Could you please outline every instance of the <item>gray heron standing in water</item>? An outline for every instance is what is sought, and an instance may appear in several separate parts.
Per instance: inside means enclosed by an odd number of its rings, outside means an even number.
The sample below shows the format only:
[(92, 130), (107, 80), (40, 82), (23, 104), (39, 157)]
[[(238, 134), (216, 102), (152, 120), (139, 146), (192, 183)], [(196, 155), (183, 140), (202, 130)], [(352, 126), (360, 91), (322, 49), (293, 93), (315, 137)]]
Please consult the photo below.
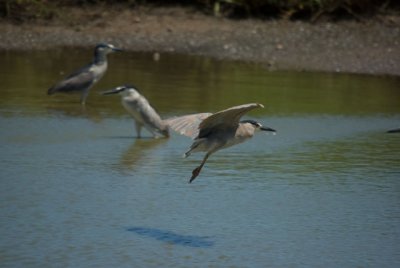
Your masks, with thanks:
[(169, 137), (169, 131), (168, 127), (164, 122), (159, 115), (143, 95), (141, 95), (135, 87), (131, 85), (123, 85), (102, 93), (104, 95), (117, 94), (121, 95), (121, 101), (124, 108), (131, 114), (135, 121), (137, 136), (139, 139), (141, 136), (141, 130), (143, 126), (152, 134), (154, 138), (163, 137)]
[(84, 105), (90, 89), (96, 82), (100, 80), (105, 73), (107, 69), (107, 54), (123, 50), (117, 48), (110, 44), (99, 43), (95, 48), (94, 53), (94, 57), (93, 62), (67, 76), (66, 78), (48, 89), (48, 96), (58, 92), (69, 93), (76, 92), (80, 92), (81, 94), (80, 102)]
[(187, 157), (192, 153), (204, 151), (206, 153), (200, 165), (192, 171), (192, 176), (188, 183), (191, 183), (199, 174), (209, 156), (217, 151), (243, 142), (253, 137), (256, 131), (266, 131), (277, 132), (273, 129), (268, 127), (263, 127), (259, 122), (252, 120), (240, 120), (243, 115), (256, 108), (263, 108), (263, 104), (254, 103), (250, 103), (229, 108), (225, 110), (214, 113), (202, 113), (183, 116), (165, 120), (169, 127), (180, 134), (194, 138), (194, 142), (184, 156)]

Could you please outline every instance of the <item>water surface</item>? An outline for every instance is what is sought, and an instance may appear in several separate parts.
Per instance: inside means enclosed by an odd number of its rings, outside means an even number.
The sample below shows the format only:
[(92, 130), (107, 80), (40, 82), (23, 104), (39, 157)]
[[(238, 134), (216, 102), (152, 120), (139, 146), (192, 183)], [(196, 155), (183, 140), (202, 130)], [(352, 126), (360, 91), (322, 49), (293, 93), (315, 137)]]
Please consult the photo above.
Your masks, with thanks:
[[(47, 96), (46, 91), (53, 83), (91, 59), (92, 51), (64, 49), (38, 52), (0, 52), (3, 64), (0, 73), (2, 96), (0, 100), (0, 237), (0, 266), (7, 267), (299, 267), (398, 267), (400, 263), (400, 135), (384, 133), (389, 129), (400, 127), (400, 80), (396, 78), (339, 74), (270, 72), (259, 66), (242, 63), (216, 61), (205, 58), (163, 54), (158, 62), (152, 60), (151, 54), (127, 53), (110, 55), (109, 72), (93, 89), (84, 108), (79, 104), (79, 95), (61, 95)], [(185, 160), (181, 157), (190, 144), (190, 139), (176, 135), (168, 139), (136, 139), (133, 121), (121, 106), (118, 96), (101, 96), (98, 92), (126, 83), (135, 84), (164, 117), (207, 111), (213, 112), (235, 105), (250, 102), (263, 103), (266, 108), (251, 112), (248, 116), (278, 130), (275, 136), (262, 133), (246, 143), (217, 153), (210, 158), (200, 176), (191, 184), (187, 183), (192, 169), (200, 163), (202, 155), (193, 155)]]

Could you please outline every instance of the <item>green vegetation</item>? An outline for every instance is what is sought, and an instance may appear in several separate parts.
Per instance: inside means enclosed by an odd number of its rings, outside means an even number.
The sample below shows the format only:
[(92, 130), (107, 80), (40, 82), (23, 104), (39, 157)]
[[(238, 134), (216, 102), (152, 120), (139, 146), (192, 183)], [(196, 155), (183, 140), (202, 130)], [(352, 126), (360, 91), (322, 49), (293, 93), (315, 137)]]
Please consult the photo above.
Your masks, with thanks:
[(213, 2), (214, 8), (214, 14), (218, 16), (222, 12), (227, 12), (231, 14), (239, 14), (244, 12), (246, 16), (267, 17), (277, 17), (291, 19), (305, 19), (316, 20), (322, 15), (328, 15), (334, 18), (352, 17), (356, 19), (362, 19), (363, 16), (370, 16), (388, 9), (395, 8), (394, 1), (360, 0), (288, 0), (284, 1), (278, 0), (224, 0), (210, 1), (205, 0), (200, 2)]
[(179, 5), (183, 5), (198, 9), (206, 13), (212, 14), (216, 16), (235, 17), (281, 18), (290, 19), (302, 19), (314, 21), (319, 19), (322, 16), (327, 16), (334, 19), (341, 18), (350, 18), (360, 20), (377, 14), (391, 12), (395, 11), (397, 14), (400, 9), (400, 3), (395, 0), (285, 0), (193, 0), (191, 1), (179, 0), (93, 0), (2, 0), (0, 3), (0, 16), (8, 19), (19, 20), (25, 20), (41, 18), (44, 19), (50, 19), (58, 15), (57, 7), (74, 6), (87, 6), (91, 5), (102, 6), (117, 5), (132, 8), (144, 5), (160, 6)]

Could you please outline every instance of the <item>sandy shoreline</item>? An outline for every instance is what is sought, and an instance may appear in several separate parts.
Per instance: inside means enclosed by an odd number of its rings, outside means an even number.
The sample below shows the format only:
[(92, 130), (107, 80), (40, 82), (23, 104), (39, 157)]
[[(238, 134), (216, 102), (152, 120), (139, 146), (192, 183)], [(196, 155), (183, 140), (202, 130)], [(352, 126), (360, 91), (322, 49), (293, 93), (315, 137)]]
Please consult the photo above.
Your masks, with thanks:
[(66, 46), (93, 46), (96, 42), (105, 41), (133, 51), (144, 51), (171, 52), (212, 57), (222, 59), (247, 61), (260, 63), (272, 69), (337, 72), (388, 75), (400, 76), (400, 25), (396, 17), (389, 24), (375, 19), (367, 22), (345, 21), (335, 23), (323, 22), (312, 24), (306, 22), (246, 20), (233, 20), (210, 17), (194, 11), (180, 8), (165, 8), (130, 10), (86, 10), (69, 8), (67, 12), (71, 16), (44, 22), (25, 23), (19, 25), (0, 20), (0, 50), (18, 50), (41, 49)]

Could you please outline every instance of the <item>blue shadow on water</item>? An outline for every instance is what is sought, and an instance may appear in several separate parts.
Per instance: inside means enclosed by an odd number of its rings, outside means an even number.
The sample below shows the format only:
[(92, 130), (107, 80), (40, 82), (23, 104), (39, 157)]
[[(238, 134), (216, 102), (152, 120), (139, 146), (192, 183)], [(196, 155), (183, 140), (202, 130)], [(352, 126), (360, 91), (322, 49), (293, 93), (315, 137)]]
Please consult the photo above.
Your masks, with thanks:
[(176, 245), (191, 247), (206, 248), (214, 246), (214, 241), (210, 240), (209, 241), (209, 237), (194, 236), (188, 235), (181, 235), (170, 231), (153, 228), (139, 227), (133, 227), (126, 230), (132, 232), (133, 232), (139, 235), (151, 238)]

